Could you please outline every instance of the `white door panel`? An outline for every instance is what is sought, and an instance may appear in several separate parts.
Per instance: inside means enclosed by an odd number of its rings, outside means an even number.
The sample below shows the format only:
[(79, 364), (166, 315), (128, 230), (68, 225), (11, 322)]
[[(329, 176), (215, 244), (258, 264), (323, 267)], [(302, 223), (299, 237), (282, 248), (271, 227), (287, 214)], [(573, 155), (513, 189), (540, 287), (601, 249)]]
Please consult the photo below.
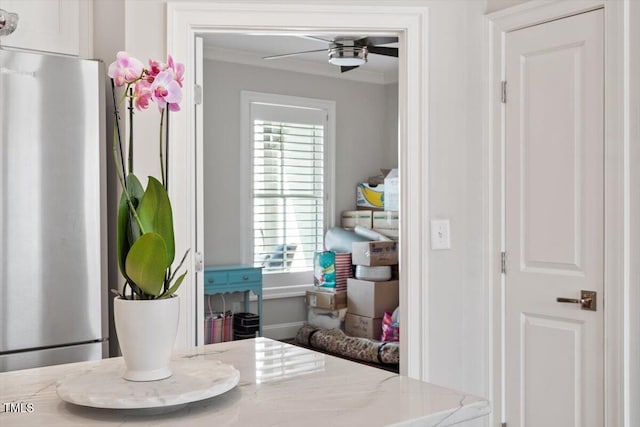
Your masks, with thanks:
[[(506, 110), (506, 249), (508, 264), (506, 279), (506, 414), (508, 426), (549, 427), (599, 427), (603, 425), (603, 303), (603, 163), (603, 11), (597, 10), (508, 33), (506, 40), (506, 75), (508, 94)], [(597, 311), (582, 310), (579, 304), (558, 303), (556, 297), (579, 298), (581, 290), (596, 291), (599, 299)]]

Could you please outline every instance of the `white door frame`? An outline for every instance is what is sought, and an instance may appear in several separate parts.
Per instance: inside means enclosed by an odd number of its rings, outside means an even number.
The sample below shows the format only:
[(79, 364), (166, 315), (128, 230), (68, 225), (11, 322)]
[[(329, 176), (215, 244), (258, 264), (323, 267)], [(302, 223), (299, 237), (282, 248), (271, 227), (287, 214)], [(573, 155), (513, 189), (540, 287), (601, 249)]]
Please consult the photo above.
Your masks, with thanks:
[[(400, 260), (402, 271), (400, 282), (400, 304), (403, 316), (401, 333), (400, 362), (401, 373), (425, 381), (428, 377), (426, 344), (428, 340), (428, 329), (427, 301), (429, 252), (423, 243), (429, 231), (426, 219), (429, 211), (428, 155), (429, 151), (428, 128), (428, 48), (427, 35), (428, 7), (353, 5), (235, 3), (215, 1), (207, 2), (179, 2), (167, 3), (167, 52), (189, 64), (194, 64), (194, 38), (197, 33), (210, 32), (226, 32), (263, 31), (295, 33), (333, 33), (337, 31), (359, 33), (398, 33), (400, 39), (399, 76), (399, 146), (400, 198)], [(195, 172), (202, 169), (202, 159), (196, 159), (193, 103), (194, 97), (193, 76), (188, 72), (184, 77), (183, 98), (183, 113), (173, 115), (170, 131), (173, 144), (170, 149), (171, 170), (184, 174), (185, 179), (170, 187), (170, 195), (173, 201), (177, 247), (192, 247), (191, 243), (202, 237), (202, 230), (197, 230), (195, 218)], [(199, 310), (194, 301), (202, 299), (203, 283), (195, 283), (189, 274), (182, 287), (184, 319), (195, 319)], [(186, 322), (186, 336), (182, 345), (195, 345), (196, 327)], [(188, 268), (193, 271), (195, 264), (193, 255), (188, 263)], [(408, 197), (409, 193), (423, 197)]]
[(629, 245), (630, 227), (628, 203), (631, 197), (629, 163), (624, 160), (628, 154), (630, 121), (624, 107), (630, 103), (629, 76), (624, 73), (631, 55), (637, 60), (637, 52), (632, 54), (628, 48), (629, 25), (625, 26), (625, 18), (628, 19), (629, 1), (583, 0), (536, 0), (488, 15), (486, 19), (485, 50), (487, 77), (485, 88), (487, 132), (485, 136), (485, 145), (488, 154), (485, 166), (490, 180), (485, 183), (485, 194), (489, 194), (488, 237), (486, 249), (491, 263), (486, 276), (491, 289), (489, 305), (492, 318), (490, 337), (492, 373), (491, 397), (495, 422), (504, 421), (504, 340), (503, 336), (504, 298), (504, 281), (501, 273), (500, 254), (504, 247), (504, 106), (501, 102), (501, 83), (505, 74), (503, 55), (505, 34), (521, 28), (604, 7), (605, 19), (605, 264), (603, 301), (606, 305), (605, 320), (605, 422), (608, 427), (631, 425), (629, 414), (629, 383), (637, 381), (628, 375), (631, 355), (627, 348), (639, 339), (628, 333), (628, 315), (625, 304), (630, 298), (630, 259)]

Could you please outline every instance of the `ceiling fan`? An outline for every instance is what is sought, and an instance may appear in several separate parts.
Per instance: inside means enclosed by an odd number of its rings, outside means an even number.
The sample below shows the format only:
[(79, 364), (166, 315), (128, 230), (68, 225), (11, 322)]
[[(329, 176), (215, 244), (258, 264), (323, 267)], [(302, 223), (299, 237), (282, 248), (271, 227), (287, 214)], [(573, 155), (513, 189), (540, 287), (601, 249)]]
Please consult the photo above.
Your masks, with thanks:
[(382, 36), (366, 37), (358, 38), (338, 37), (332, 40), (328, 40), (320, 37), (312, 36), (303, 36), (304, 38), (329, 43), (328, 48), (262, 57), (266, 60), (278, 59), (310, 53), (326, 51), (328, 55), (328, 62), (339, 67), (343, 73), (359, 67), (367, 62), (368, 53), (394, 57), (398, 58), (398, 48), (394, 47), (379, 46), (398, 42), (398, 37)]

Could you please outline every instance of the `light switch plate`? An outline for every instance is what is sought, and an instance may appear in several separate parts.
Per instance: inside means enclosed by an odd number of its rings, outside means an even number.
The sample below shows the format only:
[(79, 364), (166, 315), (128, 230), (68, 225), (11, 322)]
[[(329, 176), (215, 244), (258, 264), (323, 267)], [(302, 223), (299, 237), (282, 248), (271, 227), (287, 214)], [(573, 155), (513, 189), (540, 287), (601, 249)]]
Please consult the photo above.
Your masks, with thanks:
[(431, 220), (431, 248), (434, 250), (439, 250), (450, 249), (450, 222), (447, 218), (447, 220)]

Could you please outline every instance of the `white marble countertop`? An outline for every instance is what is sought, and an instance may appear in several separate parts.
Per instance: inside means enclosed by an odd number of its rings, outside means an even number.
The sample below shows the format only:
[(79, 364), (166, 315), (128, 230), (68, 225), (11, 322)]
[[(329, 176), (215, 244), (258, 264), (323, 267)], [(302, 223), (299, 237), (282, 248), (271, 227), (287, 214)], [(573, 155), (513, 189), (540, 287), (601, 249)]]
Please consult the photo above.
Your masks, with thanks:
[[(284, 426), (409, 426), (447, 426), (486, 415), (490, 412), (489, 403), (484, 399), (408, 378), (389, 372), (264, 338), (238, 341), (199, 347), (177, 355), (173, 358), (181, 363), (186, 359), (213, 359), (232, 365), (240, 371), (240, 381), (237, 387), (221, 395), (184, 406), (172, 411), (161, 409), (99, 409), (73, 405), (62, 401), (56, 393), (56, 383), (67, 375), (125, 366), (123, 360), (119, 358), (0, 373), (0, 423), (1, 427), (18, 426), (80, 426), (109, 424), (159, 426), (163, 425), (198, 426), (245, 426), (249, 427)], [(12, 410), (8, 409), (8, 403), (14, 403)], [(18, 406), (23, 412), (14, 412)]]

